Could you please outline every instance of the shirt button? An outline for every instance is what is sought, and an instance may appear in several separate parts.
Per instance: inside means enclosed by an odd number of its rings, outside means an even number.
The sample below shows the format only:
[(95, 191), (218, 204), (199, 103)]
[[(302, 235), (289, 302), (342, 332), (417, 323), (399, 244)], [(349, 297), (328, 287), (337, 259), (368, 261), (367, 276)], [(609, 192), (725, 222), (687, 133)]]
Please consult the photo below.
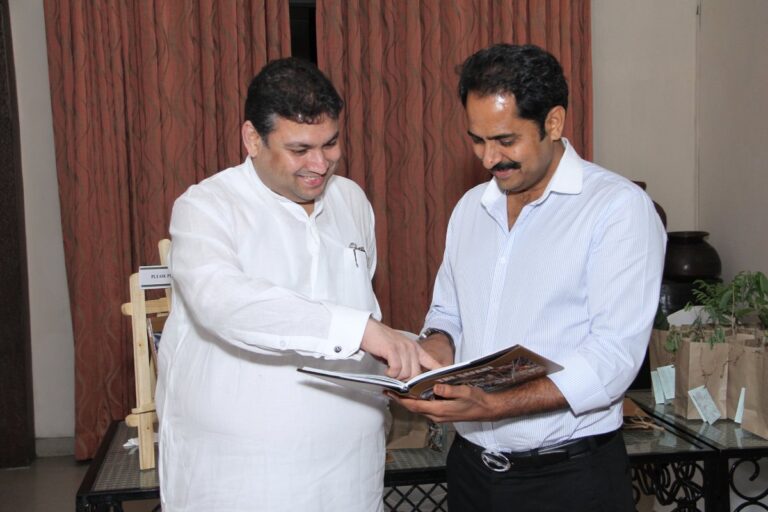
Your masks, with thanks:
[(334, 348), (334, 352), (336, 353), (340, 353), (342, 351), (342, 347), (340, 346), (335, 346)]
[(281, 348), (285, 348), (286, 347), (286, 343), (285, 340), (281, 340), (280, 342), (280, 346)]

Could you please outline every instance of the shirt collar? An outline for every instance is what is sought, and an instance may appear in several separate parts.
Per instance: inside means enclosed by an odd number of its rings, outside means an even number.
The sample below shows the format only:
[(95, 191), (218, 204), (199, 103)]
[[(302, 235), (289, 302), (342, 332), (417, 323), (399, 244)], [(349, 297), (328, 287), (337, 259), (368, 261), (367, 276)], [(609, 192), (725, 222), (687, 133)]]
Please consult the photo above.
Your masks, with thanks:
[[(317, 217), (323, 210), (323, 202), (324, 193), (315, 200), (314, 207), (312, 214), (307, 216), (306, 212), (301, 205), (271, 190), (261, 179), (256, 171), (250, 156), (246, 156), (244, 164), (249, 175), (253, 177), (254, 182), (259, 192), (279, 204), (293, 215), (302, 220)], [(330, 185), (330, 180), (326, 187)]]
[[(581, 164), (580, 166), (581, 159), (567, 139), (564, 136), (561, 140), (564, 146), (564, 151), (557, 168), (541, 197), (534, 201), (532, 204), (539, 204), (545, 201), (551, 193), (565, 194), (569, 194), (573, 195), (581, 193), (583, 186), (583, 172)], [(499, 188), (496, 180), (492, 178), (488, 183), (481, 199), (481, 203), (486, 209), (490, 211), (492, 207), (500, 198), (505, 196), (504, 192)]]

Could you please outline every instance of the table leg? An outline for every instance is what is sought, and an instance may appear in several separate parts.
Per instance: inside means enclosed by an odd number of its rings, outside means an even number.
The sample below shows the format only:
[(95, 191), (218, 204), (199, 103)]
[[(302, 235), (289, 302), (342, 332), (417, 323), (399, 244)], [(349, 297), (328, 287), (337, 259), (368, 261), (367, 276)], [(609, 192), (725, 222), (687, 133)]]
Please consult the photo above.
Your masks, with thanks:
[(707, 458), (704, 462), (704, 484), (705, 512), (727, 512), (730, 510), (728, 466), (727, 458), (718, 456)]

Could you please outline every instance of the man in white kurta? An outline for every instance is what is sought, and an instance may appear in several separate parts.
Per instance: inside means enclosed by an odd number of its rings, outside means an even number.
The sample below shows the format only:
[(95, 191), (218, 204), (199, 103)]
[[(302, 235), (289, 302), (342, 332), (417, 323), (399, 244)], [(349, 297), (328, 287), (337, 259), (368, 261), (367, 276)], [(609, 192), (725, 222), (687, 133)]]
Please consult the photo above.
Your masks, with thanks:
[[(398, 358), (374, 348), (369, 343), (380, 313), (371, 285), (376, 259), (373, 211), (362, 190), (352, 181), (332, 174), (340, 156), (335, 112), (310, 112), (311, 122), (296, 122), (271, 113), (266, 137), (248, 120), (243, 127), (243, 139), (249, 155), (243, 164), (220, 172), (191, 188), (174, 204), (170, 230), (173, 244), (170, 257), (174, 292), (171, 314), (165, 326), (160, 347), (157, 401), (160, 423), (160, 480), (163, 511), (379, 511), (382, 507), (386, 406), (383, 396), (327, 384), (297, 372), (296, 367), (309, 366), (370, 373), (384, 368), (366, 350), (392, 363)], [(288, 71), (297, 64), (285, 58)], [(413, 362), (402, 358), (404, 368)]]

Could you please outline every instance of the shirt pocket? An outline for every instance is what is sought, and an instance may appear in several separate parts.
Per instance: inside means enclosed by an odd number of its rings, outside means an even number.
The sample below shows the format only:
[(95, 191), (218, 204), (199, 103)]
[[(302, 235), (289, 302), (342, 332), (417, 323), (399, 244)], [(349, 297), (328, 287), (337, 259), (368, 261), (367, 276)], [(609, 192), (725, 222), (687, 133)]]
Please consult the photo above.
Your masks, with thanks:
[(341, 248), (341, 267), (343, 271), (343, 292), (346, 297), (348, 306), (373, 312), (378, 312), (378, 305), (373, 290), (369, 270), (367, 249), (360, 243), (351, 242), (345, 247)]

